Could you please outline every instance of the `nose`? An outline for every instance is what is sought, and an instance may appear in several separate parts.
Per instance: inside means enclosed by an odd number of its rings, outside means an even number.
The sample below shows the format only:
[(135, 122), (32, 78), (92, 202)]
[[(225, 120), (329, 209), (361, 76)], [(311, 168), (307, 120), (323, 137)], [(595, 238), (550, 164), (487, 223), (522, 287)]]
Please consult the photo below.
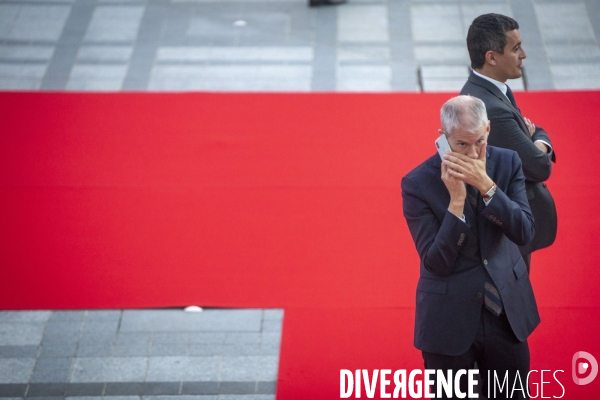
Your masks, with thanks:
[(525, 59), (527, 56), (525, 51), (521, 46), (521, 59)]
[(479, 148), (475, 146), (470, 146), (467, 153), (467, 156), (473, 159), (477, 159), (479, 156)]

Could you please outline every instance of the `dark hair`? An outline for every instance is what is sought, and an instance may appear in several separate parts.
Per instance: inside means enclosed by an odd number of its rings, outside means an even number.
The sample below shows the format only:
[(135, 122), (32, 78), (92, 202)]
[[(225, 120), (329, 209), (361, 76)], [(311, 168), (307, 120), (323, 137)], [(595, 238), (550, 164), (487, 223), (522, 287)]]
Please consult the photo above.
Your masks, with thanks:
[(502, 54), (507, 43), (506, 32), (514, 30), (519, 28), (517, 21), (510, 17), (498, 14), (491, 13), (479, 16), (475, 18), (469, 28), (467, 36), (467, 46), (471, 62), (472, 69), (480, 69), (485, 63), (485, 54), (491, 50), (496, 52)]

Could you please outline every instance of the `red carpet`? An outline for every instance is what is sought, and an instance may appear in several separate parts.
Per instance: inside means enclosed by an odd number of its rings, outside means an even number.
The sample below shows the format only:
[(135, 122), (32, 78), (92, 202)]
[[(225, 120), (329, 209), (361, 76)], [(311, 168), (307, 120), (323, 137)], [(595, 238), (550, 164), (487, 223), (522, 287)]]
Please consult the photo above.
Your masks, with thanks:
[[(340, 369), (368, 369), (371, 377), (374, 369), (406, 370), (423, 369), (423, 362), (419, 351), (412, 346), (412, 332), (414, 321), (414, 308), (387, 309), (383, 308), (338, 309), (318, 308), (286, 309), (278, 386), (278, 399), (340, 399)], [(537, 372), (531, 372), (530, 387), (532, 397), (556, 398), (590, 400), (597, 399), (600, 384), (599, 377), (587, 386), (574, 385), (571, 375), (571, 360), (576, 351), (586, 351), (600, 360), (600, 343), (597, 336), (600, 331), (600, 310), (596, 308), (564, 308), (540, 307), (542, 323), (530, 338), (531, 368)], [(540, 392), (541, 370), (550, 370), (543, 375), (544, 391)], [(378, 385), (375, 398), (380, 398), (380, 389)], [(559, 383), (552, 376), (557, 369), (565, 372), (555, 372)], [(393, 383), (385, 392), (393, 393)], [(363, 385), (362, 398), (367, 398)]]
[[(339, 369), (410, 369), (421, 367), (420, 355), (412, 346), (412, 316), (419, 261), (401, 213), (400, 177), (434, 151), (439, 108), (450, 94), (107, 94), (1, 93), (0, 101), (3, 130), (0, 138), (0, 261), (3, 273), (0, 282), (0, 309), (161, 307), (194, 304), (229, 307), (286, 307), (278, 399), (339, 398)], [(600, 378), (586, 386), (576, 386), (570, 377), (572, 353), (582, 350), (600, 356), (596, 337), (598, 333), (599, 229), (600, 179), (596, 168), (600, 99), (599, 92), (518, 93), (517, 98), (525, 115), (551, 132), (559, 161), (549, 183), (559, 211), (559, 234), (555, 245), (534, 255), (532, 277), (544, 322), (531, 338), (533, 367), (564, 370), (565, 399), (599, 390)]]

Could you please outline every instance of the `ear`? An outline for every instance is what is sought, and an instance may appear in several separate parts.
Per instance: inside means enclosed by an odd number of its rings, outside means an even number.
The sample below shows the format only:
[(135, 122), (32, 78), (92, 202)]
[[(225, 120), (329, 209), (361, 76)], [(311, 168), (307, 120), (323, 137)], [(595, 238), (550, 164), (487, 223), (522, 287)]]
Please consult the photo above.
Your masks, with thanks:
[(491, 65), (496, 66), (496, 64), (495, 53), (491, 50), (490, 50), (486, 52), (485, 57), (485, 62)]
[(443, 133), (442, 129), (438, 129), (438, 132), (441, 136)]

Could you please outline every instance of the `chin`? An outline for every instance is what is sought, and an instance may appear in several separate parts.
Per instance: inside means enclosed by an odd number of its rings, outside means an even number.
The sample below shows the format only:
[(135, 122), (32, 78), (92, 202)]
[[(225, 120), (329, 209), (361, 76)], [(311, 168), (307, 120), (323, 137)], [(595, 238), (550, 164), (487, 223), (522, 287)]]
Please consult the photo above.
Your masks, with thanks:
[(519, 69), (515, 71), (515, 74), (509, 79), (516, 79), (521, 78), (523, 74), (522, 69)]

